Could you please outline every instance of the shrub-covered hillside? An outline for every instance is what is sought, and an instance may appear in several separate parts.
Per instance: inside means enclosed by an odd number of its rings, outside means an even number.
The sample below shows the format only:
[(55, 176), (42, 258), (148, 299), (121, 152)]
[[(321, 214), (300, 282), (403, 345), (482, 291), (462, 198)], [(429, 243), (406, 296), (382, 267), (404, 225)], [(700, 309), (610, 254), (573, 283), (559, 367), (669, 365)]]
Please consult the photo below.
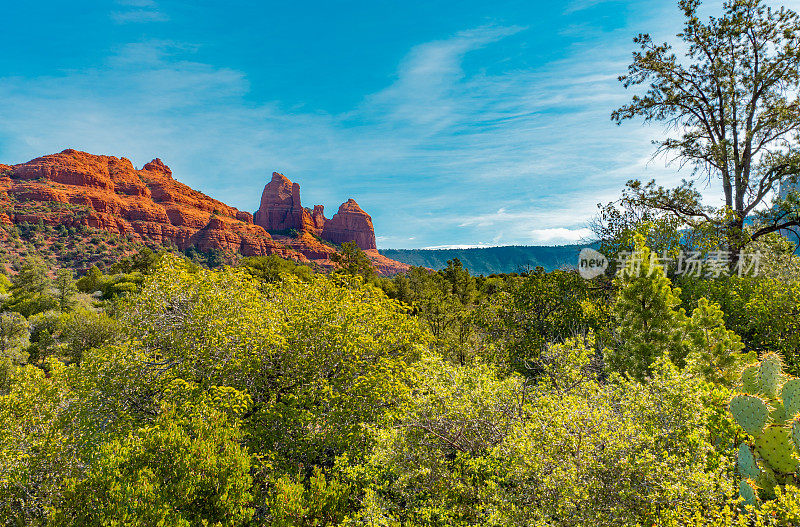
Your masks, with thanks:
[[(680, 289), (657, 267), (629, 268), (613, 280), (585, 281), (569, 270), (474, 278), (457, 260), (436, 274), (420, 268), (388, 280), (353, 264), (327, 276), (276, 257), (251, 258), (224, 270), (207, 270), (175, 255), (146, 253), (121, 261), (106, 274), (94, 269), (76, 281), (66, 270), (49, 279), (44, 265), (31, 260), (13, 277), (3, 278), (0, 339), (0, 516), (7, 525), (752, 525), (786, 525), (800, 517), (794, 474), (778, 473), (771, 486), (754, 482), (761, 509), (746, 508), (738, 502), (742, 468), (735, 465), (740, 449), (753, 446), (759, 470), (770, 470), (756, 442), (730, 415), (727, 402), (740, 389), (740, 370), (768, 351), (779, 352), (786, 375), (798, 374), (800, 350), (792, 320), (775, 313), (800, 309), (800, 284), (784, 276), (684, 280)], [(771, 257), (794, 262), (789, 250)]]

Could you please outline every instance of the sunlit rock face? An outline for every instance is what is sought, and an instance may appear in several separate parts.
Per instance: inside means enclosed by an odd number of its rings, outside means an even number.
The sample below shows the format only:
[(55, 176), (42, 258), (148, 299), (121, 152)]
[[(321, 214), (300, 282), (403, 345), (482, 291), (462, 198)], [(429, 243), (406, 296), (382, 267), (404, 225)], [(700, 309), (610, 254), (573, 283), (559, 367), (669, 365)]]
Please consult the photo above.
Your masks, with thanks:
[(340, 206), (337, 213), (325, 223), (322, 233), (322, 238), (337, 244), (348, 242), (355, 242), (362, 250), (376, 249), (376, 241), (371, 217), (359, 207), (356, 201), (351, 198)]
[(371, 217), (361, 209), (355, 200), (351, 199), (340, 205), (337, 213), (330, 219), (325, 218), (323, 206), (319, 205), (314, 206), (313, 210), (303, 207), (301, 203), (299, 185), (291, 181), (282, 174), (275, 172), (263, 190), (259, 210), (254, 213), (254, 223), (271, 232), (281, 232), (293, 230), (312, 233), (335, 244), (354, 242), (363, 250), (376, 249), (375, 235)]

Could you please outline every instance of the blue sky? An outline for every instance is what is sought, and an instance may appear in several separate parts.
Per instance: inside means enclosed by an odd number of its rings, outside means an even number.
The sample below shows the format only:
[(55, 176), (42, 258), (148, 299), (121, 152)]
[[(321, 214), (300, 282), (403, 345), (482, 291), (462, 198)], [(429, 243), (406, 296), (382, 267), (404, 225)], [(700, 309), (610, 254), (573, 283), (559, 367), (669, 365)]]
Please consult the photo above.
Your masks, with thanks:
[[(522, 0), (276, 2), (131, 0), (88, 2), (44, 1), (5, 4), (0, 57), (0, 162), (13, 164), (68, 148), (128, 157), (137, 167), (158, 156), (171, 167), (176, 178), (240, 209), (253, 211), (272, 170), (300, 183), (304, 205), (324, 204), (328, 218), (351, 196), (373, 217), (380, 248), (569, 243), (584, 238), (598, 202), (615, 200), (626, 180), (636, 176), (671, 184), (688, 175), (651, 158), (651, 140), (660, 130), (630, 123), (617, 128), (608, 115), (631, 96), (615, 80), (628, 63), (635, 33), (650, 32), (658, 40), (670, 39), (682, 24), (674, 2), (662, 0), (567, 0), (562, 2)], [(800, 0), (783, 3), (797, 10)]]

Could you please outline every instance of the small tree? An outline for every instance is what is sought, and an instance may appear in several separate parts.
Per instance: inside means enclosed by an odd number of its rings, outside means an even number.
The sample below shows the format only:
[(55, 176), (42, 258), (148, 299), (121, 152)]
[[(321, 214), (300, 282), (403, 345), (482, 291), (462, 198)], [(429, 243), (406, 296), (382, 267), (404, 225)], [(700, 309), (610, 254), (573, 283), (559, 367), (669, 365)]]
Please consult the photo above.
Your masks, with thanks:
[(29, 260), (23, 266), (17, 276), (13, 278), (10, 290), (11, 295), (6, 304), (6, 309), (18, 312), (27, 317), (56, 307), (56, 302), (49, 292), (49, 281), (46, 268), (42, 262), (37, 260)]
[(8, 278), (4, 273), (2, 269), (0, 269), (0, 295), (5, 295), (11, 285), (11, 281)]
[(368, 279), (375, 275), (375, 269), (371, 261), (364, 251), (353, 242), (346, 242), (342, 244), (339, 252), (332, 254), (330, 258), (339, 268), (339, 272), (356, 276), (361, 276), (366, 279)]
[(508, 288), (508, 293), (500, 298), (498, 314), (498, 324), (489, 329), (501, 346), (507, 349), (509, 363), (520, 372), (535, 377), (542, 373), (542, 366), (538, 360), (549, 343), (558, 342), (595, 327), (586, 315), (586, 308), (596, 300), (602, 299), (604, 304), (603, 292), (590, 290), (589, 282), (580, 277), (576, 272), (557, 270), (548, 273), (540, 266), (523, 278), (513, 281)]
[(465, 305), (472, 303), (477, 295), (477, 290), (474, 277), (471, 276), (469, 271), (463, 267), (463, 263), (457, 258), (447, 261), (447, 267), (441, 271), (442, 275), (450, 284), (452, 294), (458, 297), (459, 301)]
[(682, 363), (688, 351), (687, 346), (683, 339), (687, 318), (683, 309), (675, 310), (680, 303), (680, 290), (673, 291), (670, 280), (666, 276), (662, 267), (651, 259), (651, 253), (644, 243), (644, 236), (636, 235), (636, 250), (630, 261), (621, 271), (618, 279), (619, 291), (613, 310), (613, 317), (616, 323), (617, 344), (609, 350), (608, 359), (613, 369), (626, 373), (640, 380), (647, 375), (656, 359), (665, 355), (678, 364)]
[(74, 297), (77, 289), (72, 270), (68, 269), (59, 269), (53, 283), (55, 288), (55, 297), (59, 311), (63, 313), (71, 309), (74, 302)]
[(18, 313), (11, 312), (0, 313), (0, 356), (7, 355), (12, 349), (17, 348), (27, 335), (28, 326), (25, 318)]
[(8, 387), (11, 378), (15, 370), (24, 363), (27, 358), (24, 349), (28, 334), (28, 324), (24, 317), (18, 313), (12, 312), (4, 312), (0, 314), (0, 394), (2, 394)]
[(93, 293), (101, 288), (103, 284), (103, 273), (98, 269), (96, 265), (94, 265), (90, 268), (89, 268), (85, 275), (76, 282), (77, 289), (86, 293)]

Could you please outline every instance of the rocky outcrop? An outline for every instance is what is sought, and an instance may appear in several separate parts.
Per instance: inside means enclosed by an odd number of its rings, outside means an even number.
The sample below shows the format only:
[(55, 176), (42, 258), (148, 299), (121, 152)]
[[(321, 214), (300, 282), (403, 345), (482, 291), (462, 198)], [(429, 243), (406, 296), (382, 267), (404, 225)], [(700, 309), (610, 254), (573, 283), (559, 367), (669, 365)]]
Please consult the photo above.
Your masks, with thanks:
[(269, 231), (275, 231), (279, 232), (292, 230), (317, 232), (317, 229), (311, 211), (302, 207), (300, 199), (300, 188), (298, 184), (292, 182), (282, 174), (273, 172), (271, 181), (265, 187), (262, 193), (260, 207), (253, 217), (254, 223)]
[(282, 240), (285, 245), (292, 249), (302, 253), (311, 260), (325, 267), (332, 267), (333, 263), (329, 257), (337, 252), (336, 248), (329, 244), (323, 242), (312, 234), (308, 232), (301, 231), (297, 236)]
[(382, 255), (375, 249), (369, 249), (364, 251), (380, 275), (392, 276), (401, 273), (407, 272), (411, 267), (410, 265), (394, 260)]
[[(298, 185), (276, 172), (262, 194), (261, 205), (255, 216), (222, 203), (177, 181), (169, 167), (157, 158), (137, 170), (127, 158), (98, 155), (69, 149), (59, 153), (40, 157), (26, 163), (0, 166), (0, 224), (39, 224), (77, 228), (82, 226), (111, 232), (134, 242), (222, 252), (233, 255), (256, 256), (274, 254), (301, 262), (311, 262), (327, 269), (335, 267), (330, 257), (337, 251), (335, 245), (354, 240), (364, 250), (382, 274), (393, 274), (407, 270), (408, 266), (381, 256), (375, 250), (375, 239), (371, 219), (352, 199), (346, 202), (330, 220), (326, 219), (321, 204), (310, 210), (301, 206)], [(287, 236), (293, 228), (299, 234)], [(265, 229), (281, 232), (271, 235)]]
[(259, 209), (254, 215), (254, 222), (269, 231), (275, 233), (285, 232), (293, 229), (297, 231), (313, 233), (335, 244), (353, 241), (362, 249), (376, 249), (375, 237), (371, 217), (361, 209), (354, 200), (350, 199), (339, 207), (338, 212), (330, 219), (325, 218), (323, 205), (317, 205), (311, 210), (301, 205), (299, 184), (292, 182), (282, 174), (274, 172), (271, 180), (264, 188)]
[(314, 225), (314, 229), (315, 233), (320, 234), (324, 227), (324, 225), (327, 220), (324, 215), (324, 209), (323, 205), (315, 205), (311, 214), (312, 221)]
[[(8, 218), (0, 221), (39, 223), (76, 227), (80, 225), (108, 231), (136, 240), (175, 245), (182, 250), (193, 246), (201, 250), (217, 250), (248, 255), (275, 254), (307, 262), (305, 256), (274, 241), (262, 228), (253, 225), (250, 215), (211, 198), (173, 179), (171, 170), (158, 158), (136, 171), (129, 159), (90, 154), (70, 149), (57, 154), (44, 156), (25, 163), (11, 166), (10, 177), (0, 177), (0, 208)], [(4, 197), (15, 202), (1, 203)]]
[(322, 233), (322, 238), (336, 244), (341, 244), (347, 242), (355, 242), (362, 250), (376, 249), (375, 235), (371, 217), (359, 207), (356, 201), (351, 198), (340, 206), (337, 213), (330, 220), (326, 221)]

